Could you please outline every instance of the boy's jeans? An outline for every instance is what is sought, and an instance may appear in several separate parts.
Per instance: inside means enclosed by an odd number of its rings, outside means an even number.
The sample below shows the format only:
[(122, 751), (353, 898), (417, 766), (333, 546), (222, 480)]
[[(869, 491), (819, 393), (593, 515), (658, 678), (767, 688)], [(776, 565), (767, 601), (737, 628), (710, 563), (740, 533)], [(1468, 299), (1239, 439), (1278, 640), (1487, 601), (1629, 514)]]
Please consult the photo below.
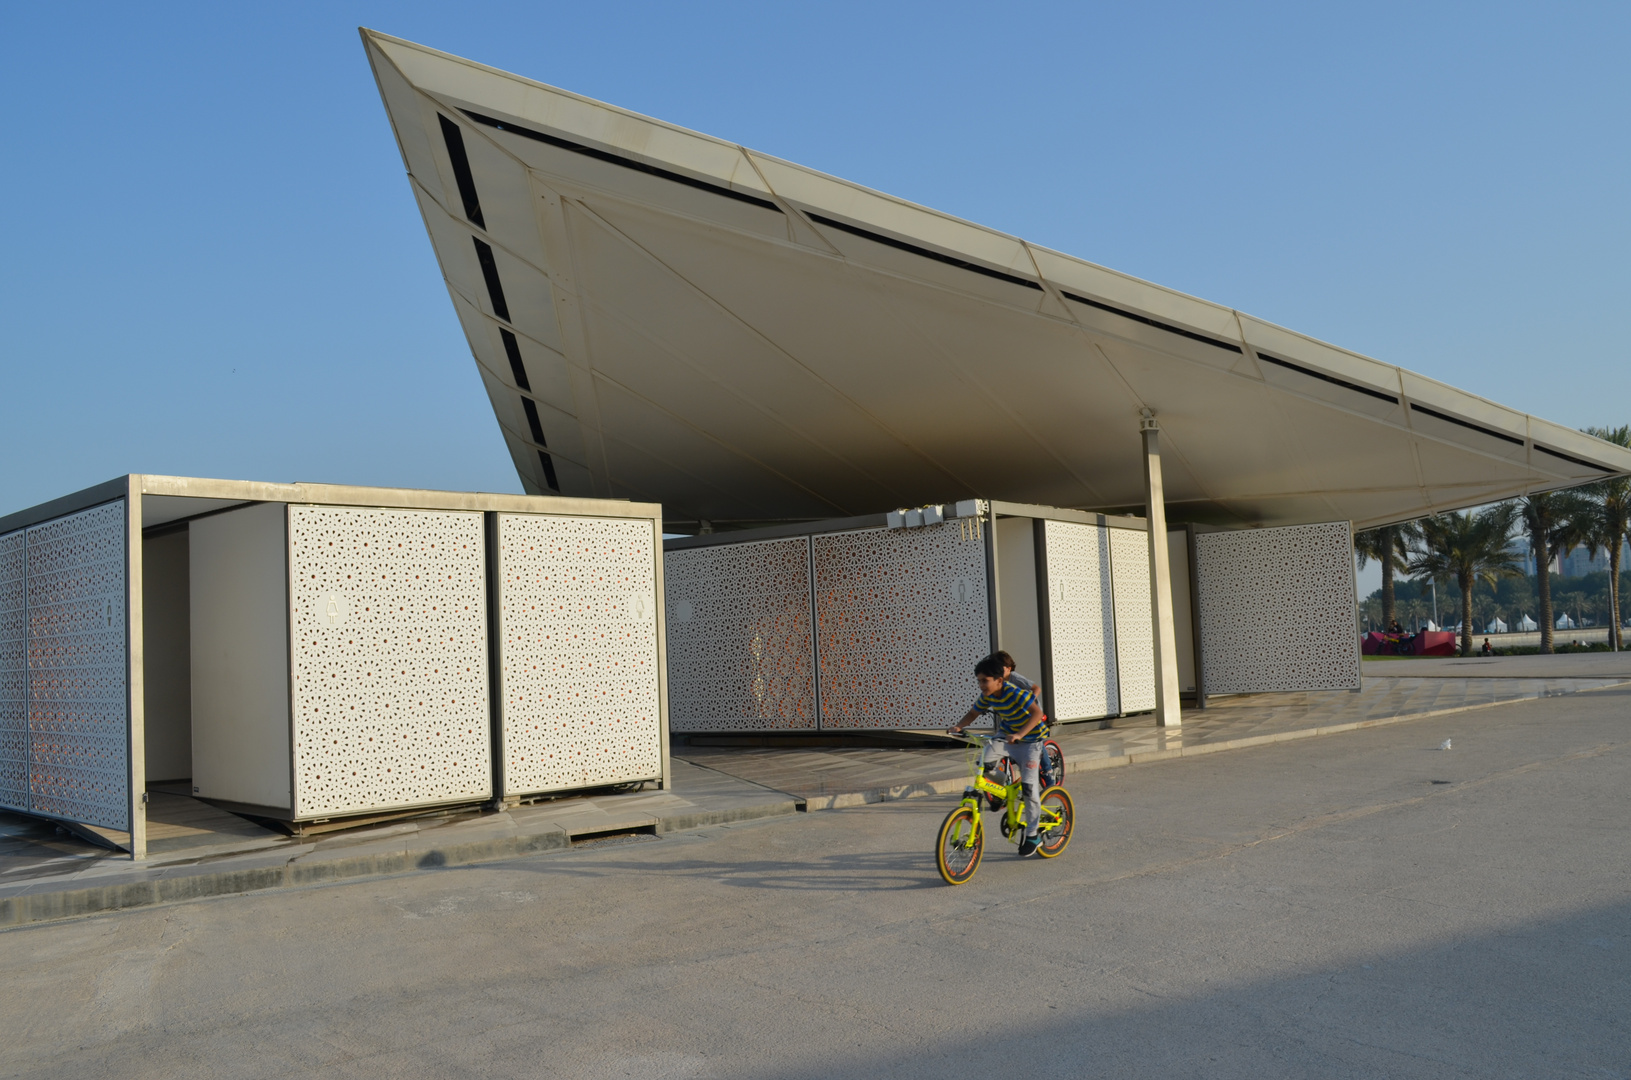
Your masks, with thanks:
[(1039, 832), (1040, 813), (1039, 768), (1043, 746), (1043, 741), (1012, 743), (991, 742), (987, 744), (984, 766), (988, 774), (993, 772), (1004, 757), (1014, 761), (1023, 782), (1024, 806), (1022, 817), (1026, 837), (1035, 837)]

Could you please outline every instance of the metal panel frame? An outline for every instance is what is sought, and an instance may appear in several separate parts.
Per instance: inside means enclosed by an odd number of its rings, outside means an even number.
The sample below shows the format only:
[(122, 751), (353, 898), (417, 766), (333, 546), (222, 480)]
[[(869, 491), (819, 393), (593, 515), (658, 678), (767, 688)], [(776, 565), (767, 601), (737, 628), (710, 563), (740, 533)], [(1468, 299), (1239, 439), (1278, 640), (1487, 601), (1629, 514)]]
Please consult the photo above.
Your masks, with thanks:
[[(1039, 576), (1039, 590), (1046, 594), (1049, 611), (1049, 681), (1044, 688), (1051, 697), (1050, 714), (1061, 722), (1101, 720), (1123, 714), (1114, 593), (1113, 569), (1110, 552), (1110, 529), (1095, 524), (1055, 519), (1036, 519), (1037, 544), (1046, 553), (1048, 570)], [(1073, 712), (1060, 703), (1058, 689), (1062, 676), (1055, 652), (1061, 640), (1053, 621), (1061, 615), (1056, 587), (1062, 590), (1068, 568), (1064, 548), (1067, 533), (1076, 529), (1085, 529), (1099, 548), (1095, 553), (1098, 597), (1097, 647), (1103, 653), (1103, 711)], [(1050, 532), (1059, 550), (1049, 550)]]
[(1032, 541), (1034, 549), (1035, 583), (1037, 600), (1040, 678), (1043, 688), (1043, 707), (1051, 721), (1058, 722), (1055, 692), (1055, 671), (1053, 662), (1052, 601), (1048, 563), (1048, 554), (1046, 534), (1046, 519), (1032, 518)]
[[(25, 706), (28, 783), (27, 806), (19, 808), (32, 815), (129, 834), (131, 848), (145, 853), (144, 791), (145, 781), (142, 770), (143, 738), (139, 698), (132, 714), (131, 654), (141, 646), (139, 626), (133, 632), (131, 602), (133, 546), (129, 534), (131, 515), (130, 501), (117, 496), (85, 507), (79, 507), (33, 522), (24, 531), (24, 610), (26, 639)], [(121, 821), (77, 816), (48, 807), (37, 800), (36, 779), (39, 773), (36, 735), (37, 715), (41, 707), (37, 683), (40, 671), (57, 671), (59, 680), (85, 668), (44, 667), (36, 661), (38, 635), (33, 603), (30, 599), (35, 571), (28, 549), (34, 532), (58, 522), (104, 509), (112, 510), (119, 520), (119, 601), (123, 623), (119, 628), (122, 694), (119, 704), (122, 751), (117, 769), (124, 792)], [(87, 637), (82, 627), (65, 633), (74, 639)], [(139, 533), (135, 546), (135, 559), (139, 567)], [(85, 705), (83, 696), (65, 700)], [(139, 573), (135, 580), (139, 612)], [(55, 629), (57, 635), (65, 634), (60, 623)]]
[[(484, 517), (480, 513), (416, 508), (313, 506), (307, 504), (284, 507), (288, 651), (291, 794), (290, 821), (328, 819), (489, 800), (494, 792), (491, 760), (466, 756), (473, 743), (482, 757), (491, 753), (490, 733), (459, 735), (457, 730), (471, 709), (485, 724), (491, 709), (469, 695), (490, 696), (486, 611), (462, 615), (453, 605), (487, 603)], [(348, 611), (342, 627), (320, 625), (309, 605), (343, 586), (351, 606), (385, 593), (404, 602), (406, 614)], [(389, 586), (345, 585), (339, 574), (352, 570), (398, 574), (434, 567), (448, 571), (450, 584), (430, 580), (398, 594)], [(473, 541), (474, 580), (459, 577), (470, 570), (425, 552), (467, 536)], [(401, 641), (401, 634), (451, 634), (453, 643), (439, 648)], [(479, 651), (468, 676), (442, 670), (449, 659)], [(334, 781), (335, 760), (362, 772), (360, 781)], [(362, 679), (364, 668), (379, 672), (387, 664), (402, 665), (402, 675)], [(340, 692), (312, 674), (324, 668), (342, 673)], [(369, 752), (345, 755), (348, 744), (371, 731)], [(340, 759), (318, 750), (333, 736), (341, 744)], [(357, 716), (336, 720), (341, 700), (350, 700)], [(330, 539), (314, 556), (311, 542), (324, 534)], [(387, 546), (393, 537), (408, 549), (399, 554)], [(317, 575), (316, 587), (303, 582), (307, 570)], [(424, 702), (443, 701), (424, 712)]]
[[(1124, 550), (1125, 561), (1117, 558), (1118, 533), (1124, 536), (1128, 531), (1111, 529), (1109, 533), (1112, 601), (1115, 613), (1115, 634), (1119, 691), (1119, 715), (1152, 711), (1156, 708), (1155, 685), (1156, 657), (1151, 604), (1146, 599), (1130, 597), (1129, 585), (1142, 581), (1147, 589), (1152, 588), (1146, 546), (1133, 551), (1126, 540), (1119, 541)], [(1133, 621), (1141, 615), (1151, 623), (1149, 652), (1151, 672), (1148, 699), (1133, 696), (1129, 689), (1143, 689), (1130, 683), (1128, 658), (1135, 643)]]
[[(691, 609), (694, 601), (705, 600), (711, 608), (746, 605), (750, 613), (737, 615), (715, 610), (722, 619), (701, 630), (700, 639), (712, 658), (725, 666), (742, 663), (741, 649), (751, 628), (756, 638), (774, 616), (761, 609), (765, 595), (797, 596), (806, 628), (805, 650), (783, 649), (772, 654), (776, 660), (795, 664), (802, 658), (808, 674), (808, 725), (791, 725), (775, 722), (775, 713), (742, 708), (744, 698), (737, 696), (735, 709), (716, 708), (712, 718), (690, 717), (682, 721), (669, 717), (674, 730), (695, 734), (729, 731), (815, 732), (819, 730), (819, 668), (817, 662), (812, 538), (806, 535), (748, 541), (732, 545), (707, 545), (663, 553), (665, 576), (668, 558), (680, 558), (673, 581), (717, 581), (719, 586), (699, 590), (678, 586), (676, 601)], [(802, 569), (795, 572), (790, 569), (783, 587), (760, 588), (768, 579), (765, 563), (752, 554), (753, 549), (767, 550), (772, 569), (802, 553)], [(666, 628), (678, 647), (687, 645), (687, 635), (699, 633), (689, 613), (681, 611)], [(682, 670), (688, 698), (709, 701), (708, 687), (697, 687), (697, 673), (688, 664), (701, 659), (693, 656)], [(708, 552), (741, 552), (742, 559), (723, 566), (710, 564)], [(746, 579), (756, 583), (752, 591), (744, 591), (734, 583)], [(684, 560), (700, 557), (706, 560), (698, 567), (686, 567)], [(728, 691), (730, 676), (721, 674), (725, 686), (716, 686), (714, 692)], [(688, 657), (695, 649), (686, 647), (680, 650)], [(739, 625), (738, 619), (746, 619), (752, 626)], [(770, 635), (780, 636), (772, 625)]]
[(130, 849), (134, 861), (146, 858), (146, 808), (147, 804), (145, 750), (145, 647), (143, 593), (142, 490), (127, 477), (125, 535), (126, 643), (126, 724), (129, 808), (128, 813)]
[[(657, 504), (608, 499), (368, 487), (364, 486), (246, 481), (143, 474), (127, 474), (0, 517), (0, 535), (9, 534), (122, 499), (126, 505), (124, 568), (125, 645), (126, 779), (128, 787), (128, 848), (134, 860), (146, 858), (146, 814), (144, 671), (145, 646), (142, 613), (142, 570), (143, 496), (200, 500), (198, 513), (165, 518), (167, 524), (221, 510), (224, 502), (235, 505), (261, 502), (331, 506), (556, 514), (587, 517), (639, 519), (652, 523), (657, 627), (664, 625), (662, 578), (662, 507)], [(657, 635), (662, 787), (673, 786), (668, 741), (666, 643), (660, 631)], [(17, 810), (55, 820), (69, 820), (26, 807)], [(26, 697), (28, 681), (26, 654), (23, 675)], [(24, 700), (25, 730), (28, 705)]]
[[(837, 614), (824, 608), (821, 601), (822, 554), (818, 543), (811, 552), (818, 585), (816, 593), (817, 615), (817, 652), (821, 665), (820, 671), (823, 682), (830, 685), (837, 678), (830, 662), (835, 655), (827, 620)], [(939, 726), (939, 714), (924, 714), (922, 723), (861, 722), (854, 717), (843, 723), (836, 722), (832, 706), (834, 695), (823, 689), (821, 697), (821, 730), (912, 730)], [(898, 533), (921, 534), (930, 529), (948, 531), (942, 534), (949, 538), (954, 531), (963, 537), (962, 543), (980, 542), (981, 548), (975, 564), (983, 570), (988, 566), (991, 550), (986, 536), (975, 542), (953, 522), (909, 530), (852, 530), (847, 533), (821, 536), (817, 539), (837, 542), (844, 536), (878, 534), (886, 537)], [(959, 704), (954, 708), (952, 698), (963, 699), (962, 691), (953, 695), (948, 691), (943, 704), (947, 710), (946, 723), (954, 719), (967, 707)], [(984, 618), (983, 648), (989, 650), (990, 609)], [(975, 583), (975, 594), (989, 602), (991, 592)], [(968, 700), (973, 698), (972, 674), (969, 670), (967, 688)], [(860, 606), (861, 611), (880, 611), (885, 609), (880, 605)], [(886, 590), (892, 587), (886, 581), (880, 588)], [(900, 596), (898, 600), (908, 603), (908, 597)], [(852, 701), (861, 695), (851, 694)], [(930, 710), (938, 706), (928, 705)]]
[(1193, 523), (1184, 526), (1188, 551), (1189, 596), (1190, 600), (1194, 672), (1195, 676), (1195, 708), (1204, 711), (1207, 707), (1207, 690), (1205, 678), (1204, 651), (1204, 636), (1201, 629), (1201, 616), (1197, 540), (1197, 528)]
[[(1239, 693), (1358, 690), (1362, 679), (1358, 636), (1352, 620), (1357, 601), (1352, 561), (1352, 523), (1343, 521), (1247, 530), (1206, 530), (1197, 537), (1198, 604), (1201, 618), (1218, 630), (1203, 658), (1211, 670), (1204, 678), (1207, 693)], [(1284, 567), (1296, 563), (1295, 589), (1284, 588)], [(1323, 653), (1310, 648), (1310, 640), (1323, 640), (1331, 646)], [(1254, 647), (1248, 654), (1230, 643), (1250, 640)], [(1219, 626), (1227, 602), (1229, 631), (1226, 635)], [(1306, 619), (1299, 623), (1286, 620), (1299, 607)], [(1251, 606), (1244, 608), (1234, 597), (1251, 597)], [(1197, 639), (1209, 636), (1198, 626)], [(1234, 548), (1226, 558), (1217, 552)]]
[(15, 666), (11, 671), (11, 685), (16, 696), (0, 699), (0, 709), (8, 703), (15, 710), (8, 720), (15, 725), (16, 741), (14, 747), (16, 780), (15, 799), (0, 798), (0, 806), (26, 813), (29, 805), (30, 740), (28, 676), (27, 559), (26, 530), (18, 529), (0, 535), (0, 542), (8, 541), (15, 546), (15, 607), (12, 611), (11, 644)]
[(509, 752), (504, 733), (505, 714), (508, 698), (503, 654), (510, 627), (504, 617), (508, 605), (504, 591), (503, 530), (506, 519), (538, 518), (576, 522), (618, 520), (604, 515), (521, 514), (501, 513), (493, 515), (491, 543), (494, 551), (489, 580), (495, 583), (490, 590), (489, 603), (493, 614), (489, 622), (494, 627), (489, 655), (494, 658), (490, 666), (497, 671), (491, 689), (495, 705), (493, 779), (494, 798), (503, 799), (614, 784), (655, 780), (665, 791), (671, 787), (666, 649), (660, 524), (651, 522), (650, 542), (652, 579), (654, 593), (651, 623), (654, 642), (653, 656), (657, 714), (657, 776), (632, 773), (602, 782), (518, 786), (505, 768)]

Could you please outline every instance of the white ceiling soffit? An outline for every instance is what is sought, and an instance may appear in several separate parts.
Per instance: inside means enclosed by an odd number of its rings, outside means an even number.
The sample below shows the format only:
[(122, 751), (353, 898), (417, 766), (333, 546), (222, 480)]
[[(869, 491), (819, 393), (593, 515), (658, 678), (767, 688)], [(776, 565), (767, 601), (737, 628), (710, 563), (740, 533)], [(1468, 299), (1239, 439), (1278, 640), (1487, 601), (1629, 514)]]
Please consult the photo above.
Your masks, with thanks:
[(527, 492), (661, 501), (670, 520), (748, 521), (843, 516), (977, 495), (1092, 510), (1142, 505), (1139, 409), (1151, 408), (1160, 420), (1169, 514), (1175, 519), (1264, 526), (1351, 518), (1361, 528), (1631, 470), (1631, 452), (1403, 370), (1209, 303), (763, 154), (365, 29), (362, 36), (445, 280)]
[(143, 529), (197, 517), (224, 509), (245, 504), (243, 500), (143, 494), (141, 509)]

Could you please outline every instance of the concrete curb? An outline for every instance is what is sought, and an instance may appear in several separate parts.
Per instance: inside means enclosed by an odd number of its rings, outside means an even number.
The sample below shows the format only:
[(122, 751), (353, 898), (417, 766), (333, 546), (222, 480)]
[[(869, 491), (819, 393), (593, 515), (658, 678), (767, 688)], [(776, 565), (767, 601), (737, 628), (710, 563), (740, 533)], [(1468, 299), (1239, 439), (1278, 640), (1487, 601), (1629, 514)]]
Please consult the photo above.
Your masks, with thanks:
[[(570, 849), (576, 834), (557, 828), (438, 846), (410, 847), (359, 855), (315, 858), (310, 851), (267, 865), (188, 873), (194, 866), (162, 867), (131, 871), (129, 880), (72, 889), (28, 891), (29, 885), (10, 895), (0, 896), (0, 928), (207, 898), (370, 878), (421, 870), (471, 865)], [(797, 799), (715, 811), (706, 810), (618, 822), (614, 831), (649, 829), (660, 834), (796, 814), (800, 808)], [(581, 832), (585, 837), (609, 830), (599, 828)]]
[[(1139, 764), (1152, 763), (1384, 726), (1509, 705), (1631, 686), (1631, 681), (1583, 689), (1460, 706), (1400, 716), (1380, 718), (1252, 736), (1192, 746), (1066, 761), (1066, 775)], [(952, 777), (896, 786), (808, 798), (805, 802), (806, 811), (842, 809), (882, 802), (960, 792), (968, 783), (967, 773), (960, 772)]]

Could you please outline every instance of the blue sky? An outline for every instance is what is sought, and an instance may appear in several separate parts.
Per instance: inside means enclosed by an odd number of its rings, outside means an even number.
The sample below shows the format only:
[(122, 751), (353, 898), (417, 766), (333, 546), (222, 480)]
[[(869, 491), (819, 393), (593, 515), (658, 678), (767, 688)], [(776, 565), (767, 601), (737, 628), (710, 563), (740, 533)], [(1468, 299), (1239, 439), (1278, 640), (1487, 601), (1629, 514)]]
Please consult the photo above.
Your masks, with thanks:
[(0, 83), (10, 104), (0, 189), (0, 514), (127, 471), (493, 490), (520, 490), (437, 272), (355, 30), (363, 24), (739, 142), (1217, 301), (1570, 425), (1630, 423), (1628, 155), (1631, 5), (985, 4), (329, 4), (242, 5), (6, 5), (0, 16)]

